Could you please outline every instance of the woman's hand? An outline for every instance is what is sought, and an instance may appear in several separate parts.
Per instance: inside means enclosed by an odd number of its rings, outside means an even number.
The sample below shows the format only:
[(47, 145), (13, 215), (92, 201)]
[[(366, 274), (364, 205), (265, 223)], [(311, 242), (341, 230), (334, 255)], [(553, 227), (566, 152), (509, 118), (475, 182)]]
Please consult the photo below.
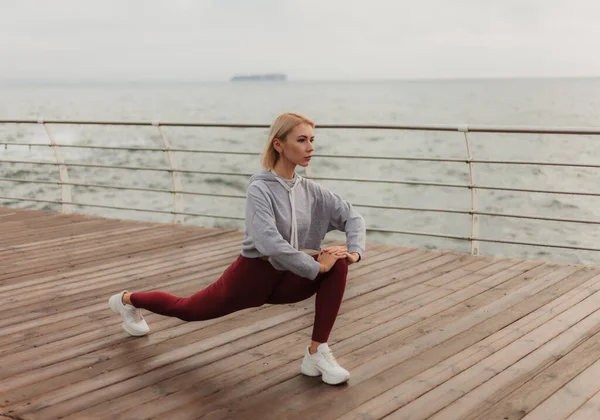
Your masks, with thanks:
[(349, 253), (347, 252), (348, 250), (346, 246), (333, 246), (326, 248), (325, 248), (321, 250), (330, 253), (344, 252), (347, 260), (349, 264), (351, 264), (355, 263), (359, 260), (360, 256), (357, 252)]
[[(324, 273), (329, 271), (335, 264), (337, 260), (347, 258), (347, 250), (340, 249), (346, 247), (329, 247), (330, 251), (326, 251), (326, 249), (322, 249), (318, 256), (317, 260), (320, 264), (320, 273)], [(339, 249), (332, 249), (330, 248), (341, 248)]]
[(360, 256), (358, 253), (354, 252), (352, 253), (346, 253), (346, 257), (348, 261), (349, 265), (350, 264), (356, 263), (359, 260)]
[(322, 252), (333, 253), (343, 252), (347, 253), (348, 249), (346, 246), (330, 246), (332, 247), (322, 248)]

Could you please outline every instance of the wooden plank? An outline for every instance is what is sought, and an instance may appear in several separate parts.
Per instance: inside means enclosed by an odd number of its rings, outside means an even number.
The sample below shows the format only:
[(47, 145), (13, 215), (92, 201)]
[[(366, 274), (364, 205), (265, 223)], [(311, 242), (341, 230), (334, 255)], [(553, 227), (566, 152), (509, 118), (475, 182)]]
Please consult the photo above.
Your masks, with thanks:
[[(164, 265), (155, 269), (148, 270), (147, 275), (142, 275), (131, 270), (124, 271), (122, 277), (117, 272), (117, 276), (105, 275), (100, 271), (96, 274), (78, 277), (74, 284), (65, 280), (56, 290), (56, 294), (53, 301), (48, 303), (49, 307), (63, 303), (70, 306), (77, 304), (81, 300), (85, 300), (99, 292), (110, 293), (128, 287), (138, 291), (143, 286), (144, 288), (160, 286), (166, 282), (170, 285), (182, 283), (191, 276), (198, 277), (198, 270), (215, 268), (215, 262), (224, 257), (228, 258), (227, 263), (231, 263), (239, 251), (239, 246), (235, 244), (217, 251), (207, 252), (207, 259), (181, 264), (181, 266)], [(0, 321), (0, 325), (7, 325), (34, 318), (24, 310), (24, 314), (16, 314), (10, 310), (14, 307), (29, 305), (34, 312), (44, 307), (36, 303), (35, 299), (43, 296), (48, 293), (52, 293), (52, 288), (43, 287), (40, 291), (39, 286), (31, 289), (24, 288), (13, 290), (6, 297), (6, 308), (1, 313), (5, 311), (4, 321)], [(153, 284), (147, 281), (156, 279), (161, 281)], [(78, 295), (78, 288), (85, 289)], [(28, 294), (21, 301), (19, 297), (23, 295)], [(221, 261), (218, 266), (223, 266)]]
[(597, 420), (600, 416), (600, 392), (597, 393), (580, 407), (572, 414), (567, 418), (570, 420)]
[(46, 253), (49, 251), (59, 251), (69, 249), (92, 240), (101, 238), (122, 236), (136, 232), (148, 230), (154, 228), (151, 226), (129, 226), (113, 225), (111, 226), (103, 226), (102, 230), (94, 226), (86, 226), (89, 228), (79, 230), (66, 236), (53, 237), (48, 239), (41, 239), (38, 237), (20, 245), (11, 244), (11, 245), (0, 249), (0, 255), (4, 256), (10, 253), (23, 255), (26, 252)]
[[(503, 359), (499, 361), (496, 358), (505, 356), (506, 352), (501, 352), (500, 356), (494, 355), (490, 358), (484, 359), (484, 363), (479, 363), (473, 367), (469, 367), (466, 371), (458, 371), (458, 375), (454, 376), (452, 380), (447, 381), (432, 389), (426, 389), (424, 394), (395, 411), (391, 418), (404, 418), (408, 419), (429, 417), (447, 405), (463, 395), (465, 391), (459, 391), (463, 381), (477, 381), (490, 375), (496, 372), (494, 369), (494, 363), (502, 363)], [(554, 278), (553, 284), (567, 277), (563, 275), (554, 276), (558, 273), (555, 271), (544, 277), (547, 278)], [(588, 280), (591, 273), (582, 272), (579, 276), (583, 275), (583, 279)], [(532, 289), (530, 295), (535, 296), (540, 290)], [(481, 377), (469, 378), (470, 374), (474, 374), (481, 375)], [(552, 334), (553, 331), (542, 330), (548, 334)], [(459, 386), (457, 390), (451, 387), (453, 385)], [(467, 365), (471, 365), (471, 361), (467, 359)], [(514, 293), (507, 295), (507, 297), (514, 296)], [(570, 274), (569, 270), (562, 272)], [(533, 343), (526, 342), (532, 345)], [(510, 349), (514, 348), (509, 346)]]
[[(127, 282), (127, 287), (133, 290), (140, 290), (152, 288), (166, 289), (170, 292), (180, 295), (190, 295), (186, 290), (190, 288), (189, 281), (194, 280), (193, 288), (199, 289), (211, 282), (229, 265), (234, 256), (232, 251), (230, 254), (218, 255), (208, 260), (199, 261), (196, 266), (192, 266), (185, 271), (174, 271), (175, 275), (166, 270), (152, 277), (142, 277), (134, 281)], [(68, 302), (70, 297), (66, 296), (63, 300), (65, 302), (62, 313), (67, 313), (66, 316), (53, 319), (46, 319), (42, 324), (46, 326), (42, 332), (57, 332), (55, 323), (70, 319), (67, 312), (80, 308), (87, 309), (86, 316), (93, 317), (94, 323), (88, 325), (88, 330), (95, 330), (95, 323), (99, 321), (97, 314), (102, 315), (106, 314), (106, 302), (98, 304), (97, 296), (104, 296), (103, 302), (112, 294), (119, 290), (122, 290), (124, 286), (117, 279), (105, 284), (100, 283), (103, 287), (90, 291), (87, 300), (75, 299), (72, 303)], [(35, 320), (35, 317), (16, 315), (15, 320), (11, 325), (10, 335), (6, 343), (10, 343), (21, 334), (31, 337), (30, 327), (39, 332), (40, 322), (24, 322), (28, 320)], [(38, 312), (44, 310), (52, 314), (53, 303), (49, 306), (38, 307)], [(158, 279), (153, 283), (148, 284), (154, 278)], [(0, 343), (5, 344), (4, 340), (0, 338)], [(5, 331), (2, 335), (6, 336), (9, 332)], [(95, 310), (89, 305), (96, 305)], [(183, 287), (172, 287), (183, 284)], [(37, 342), (36, 346), (42, 344)]]
[(471, 416), (474, 419), (480, 419), (507, 418), (511, 420), (521, 419), (534, 408), (591, 365), (598, 360), (597, 355), (600, 351), (600, 333), (591, 338), (548, 368), (538, 375), (520, 387), (513, 388), (508, 396), (491, 406), (487, 404)]
[[(130, 258), (124, 257), (122, 262), (113, 264), (111, 268), (106, 268), (97, 266), (91, 269), (86, 269), (60, 276), (40, 277), (38, 281), (12, 285), (8, 287), (0, 287), (1, 293), (0, 304), (5, 305), (0, 307), (0, 311), (10, 309), (9, 301), (13, 301), (18, 297), (18, 303), (25, 306), (28, 301), (36, 300), (40, 296), (51, 291), (55, 293), (72, 290), (84, 297), (83, 292), (108, 285), (110, 279), (115, 283), (126, 284), (130, 278), (148, 277), (154, 274), (163, 274), (167, 277), (171, 272), (182, 271), (187, 268), (211, 261), (211, 257), (225, 253), (229, 254), (238, 254), (240, 248), (238, 235), (234, 236), (223, 236), (219, 240), (207, 241), (201, 240), (195, 245), (191, 246), (184, 252), (178, 247), (165, 247), (159, 257), (153, 259), (143, 258)], [(206, 259), (199, 259), (195, 253), (201, 253)], [(218, 245), (215, 251), (214, 243)], [(21, 296), (26, 292), (28, 296)]]
[[(101, 239), (100, 242), (93, 241), (80, 249), (70, 252), (65, 255), (58, 255), (52, 254), (35, 260), (35, 265), (32, 270), (25, 261), (21, 266), (6, 270), (0, 278), (3, 281), (10, 279), (19, 278), (25, 275), (38, 273), (54, 267), (61, 267), (65, 264), (63, 259), (68, 259), (69, 266), (74, 266), (84, 262), (104, 260), (111, 256), (117, 256), (127, 253), (132, 254), (140, 252), (147, 252), (153, 250), (160, 250), (161, 246), (165, 246), (171, 244), (180, 244), (191, 241), (196, 236), (204, 234), (200, 232), (195, 236), (185, 235), (179, 235), (175, 236), (172, 232), (164, 231), (159, 228), (154, 228), (149, 231), (116, 243), (115, 247), (105, 247)], [(105, 252), (97, 252), (102, 249)]]
[[(463, 373), (463, 378), (456, 377), (447, 382), (447, 387), (456, 386), (453, 391), (457, 390), (464, 395), (432, 416), (432, 420), (438, 420), (444, 418), (464, 418), (487, 402), (496, 400), (507, 394), (510, 387), (518, 387), (543, 371), (559, 358), (564, 356), (600, 331), (600, 312), (594, 312), (600, 302), (600, 293), (596, 293), (585, 301), (580, 303), (528, 334)], [(465, 376), (474, 374), (481, 375), (474, 380)], [(439, 387), (441, 393), (443, 387)]]
[[(500, 350), (522, 336), (547, 322), (600, 289), (600, 279), (596, 276), (586, 282), (580, 282), (586, 278), (581, 276), (578, 280), (571, 276), (568, 282), (562, 282), (551, 288), (524, 301), (511, 311), (516, 315), (525, 314), (518, 321), (507, 324), (505, 327), (474, 345), (469, 346), (458, 352), (452, 353), (449, 345), (443, 348), (432, 349), (429, 356), (424, 355), (409, 366), (400, 365), (379, 377), (380, 382), (370, 381), (363, 387), (373, 391), (377, 395), (341, 418), (347, 419), (362, 418), (366, 416), (373, 418), (381, 418), (412, 401), (490, 355)], [(378, 396), (378, 391), (386, 388), (379, 383), (386, 382), (391, 379), (399, 384)], [(412, 376), (407, 372), (417, 364), (431, 367), (424, 369), (418, 375)], [(485, 415), (481, 418), (500, 418), (506, 411), (502, 410), (489, 416)], [(471, 331), (469, 335), (476, 335), (477, 331)], [(503, 314), (497, 320), (507, 315)], [(444, 360), (448, 355), (452, 356)]]
[[(100, 261), (95, 264), (89, 264), (80, 268), (74, 268), (68, 270), (68, 277), (88, 276), (99, 271), (103, 274), (112, 273), (116, 273), (121, 269), (126, 269), (136, 267), (140, 268), (149, 264), (149, 257), (142, 252), (131, 256), (125, 250), (123, 254), (107, 261), (105, 260)], [(179, 244), (172, 246), (165, 245), (161, 250), (160, 256), (167, 258), (182, 255), (190, 256), (193, 252), (197, 251), (207, 244), (215, 243), (217, 245), (231, 241), (239, 237), (236, 233), (225, 233), (221, 235), (215, 235), (212, 233), (207, 233), (196, 238), (193, 244), (187, 244), (185, 247)], [(57, 273), (53, 270), (49, 270), (40, 275), (30, 277), (31, 279), (27, 281), (27, 277), (21, 277), (18, 282), (11, 282), (5, 281), (0, 283), (0, 293), (5, 295), (10, 291), (21, 288), (42, 287), (52, 286), (58, 282), (62, 283), (67, 276), (64, 271), (59, 269)]]
[(558, 420), (567, 418), (596, 394), (600, 388), (598, 381), (600, 373), (600, 361), (597, 361), (566, 384), (551, 396), (522, 418), (525, 420), (538, 420), (551, 418)]
[(158, 238), (154, 237), (152, 242), (149, 243), (143, 242), (135, 244), (131, 243), (123, 243), (116, 247), (110, 248), (104, 252), (89, 252), (81, 257), (67, 260), (57, 260), (42, 266), (38, 265), (31, 270), (0, 276), (0, 285), (6, 284), (8, 280), (13, 283), (17, 282), (21, 285), (23, 281), (33, 278), (37, 278), (42, 273), (59, 274), (76, 267), (90, 267), (101, 262), (105, 263), (117, 261), (134, 256), (153, 254), (160, 253), (163, 248), (167, 246), (184, 246), (192, 243), (200, 238), (227, 234), (227, 231), (217, 232), (206, 232), (200, 231), (194, 236), (189, 235), (181, 237), (180, 235), (170, 238), (167, 234), (162, 241), (156, 242)]
[(4, 251), (0, 251), (0, 258), (20, 259), (28, 258), (30, 253), (46, 253), (45, 249), (48, 248), (60, 252), (65, 252), (88, 240), (88, 236), (92, 239), (96, 239), (103, 236), (111, 238), (118, 237), (123, 237), (126, 235), (131, 235), (138, 231), (145, 230), (149, 228), (132, 228), (128, 229), (118, 228), (103, 231), (79, 235), (70, 237), (70, 241), (65, 240), (61, 245), (61, 239), (54, 239), (50, 241), (43, 241), (39, 247), (33, 242), (29, 248), (29, 245), (18, 247), (5, 248)]

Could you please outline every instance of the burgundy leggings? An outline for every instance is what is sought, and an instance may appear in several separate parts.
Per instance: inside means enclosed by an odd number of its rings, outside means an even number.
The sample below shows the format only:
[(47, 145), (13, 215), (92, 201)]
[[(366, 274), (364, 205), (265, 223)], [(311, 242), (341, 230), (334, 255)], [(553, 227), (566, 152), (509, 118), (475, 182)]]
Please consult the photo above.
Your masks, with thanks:
[(176, 317), (186, 321), (198, 321), (216, 318), (247, 308), (260, 306), (264, 304), (284, 304), (300, 302), (316, 294), (316, 303), (315, 318), (312, 339), (317, 342), (327, 342), (339, 310), (345, 289), (348, 267), (345, 259), (338, 260), (332, 269), (326, 273), (319, 274), (314, 281), (297, 275), (288, 271), (278, 271), (267, 261), (257, 258), (247, 258), (240, 255), (224, 272), (218, 280), (204, 289), (187, 298), (178, 297), (162, 292), (133, 292), (130, 297), (133, 306), (166, 316)]

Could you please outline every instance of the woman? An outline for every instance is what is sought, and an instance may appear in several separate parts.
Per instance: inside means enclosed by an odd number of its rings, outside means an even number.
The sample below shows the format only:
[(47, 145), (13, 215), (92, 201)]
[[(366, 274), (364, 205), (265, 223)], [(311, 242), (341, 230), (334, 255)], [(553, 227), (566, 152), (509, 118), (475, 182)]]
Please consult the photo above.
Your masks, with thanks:
[[(161, 292), (123, 292), (113, 295), (109, 300), (110, 309), (123, 317), (123, 327), (129, 335), (139, 336), (147, 334), (149, 329), (138, 308), (142, 308), (161, 315), (177, 317), (186, 321), (198, 321), (216, 318), (240, 310), (265, 304), (286, 304), (302, 301), (316, 293), (315, 319), (311, 345), (307, 347), (301, 365), (301, 373), (311, 376), (322, 376), (323, 381), (332, 385), (346, 382), (350, 376), (348, 371), (339, 366), (328, 347), (327, 342), (341, 304), (346, 283), (348, 265), (359, 261), (365, 249), (365, 221), (347, 202), (319, 185), (296, 174), (296, 166), (308, 167), (314, 150), (314, 123), (306, 117), (291, 112), (279, 116), (272, 125), (263, 157), (264, 170), (251, 178), (247, 193), (245, 222), (246, 228), (241, 254), (215, 283), (187, 298), (180, 298)], [(317, 255), (311, 256), (300, 249), (318, 249), (327, 232), (335, 229), (346, 232), (347, 246), (334, 246), (322, 249)]]

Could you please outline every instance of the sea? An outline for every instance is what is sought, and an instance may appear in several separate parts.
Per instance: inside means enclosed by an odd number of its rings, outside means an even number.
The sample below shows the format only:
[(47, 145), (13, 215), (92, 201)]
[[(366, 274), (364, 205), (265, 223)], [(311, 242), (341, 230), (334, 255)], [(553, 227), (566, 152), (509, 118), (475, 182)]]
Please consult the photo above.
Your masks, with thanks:
[[(364, 206), (385, 206), (424, 209), (471, 210), (472, 203), (470, 189), (425, 185), (359, 182), (352, 179), (373, 179), (469, 185), (472, 180), (467, 162), (431, 162), (363, 158), (369, 156), (468, 159), (464, 133), (453, 132), (318, 128), (328, 124), (368, 125), (429, 124), (558, 127), (600, 127), (600, 79), (503, 79), (368, 81), (141, 83), (0, 83), (0, 119), (197, 122), (220, 123), (268, 124), (280, 113), (290, 111), (306, 114), (316, 122), (316, 151), (307, 176), (345, 178), (341, 181), (323, 180), (317, 181), (352, 203), (364, 217), (369, 228), (465, 237), (471, 236), (472, 222), (470, 214), (450, 214), (420, 210), (377, 209)], [(600, 264), (600, 252), (560, 248), (556, 246), (600, 248), (600, 230), (598, 224), (480, 216), (479, 237), (552, 246), (481, 242), (480, 254), (581, 264)], [(57, 166), (6, 162), (13, 161), (56, 162), (52, 148), (28, 144), (48, 144), (48, 136), (40, 124), (0, 124), (0, 206), (61, 211), (58, 204), (15, 200), (11, 198), (59, 201), (62, 192), (58, 184), (23, 183), (11, 180), (59, 181)], [(173, 153), (177, 169), (249, 174), (260, 170), (259, 156), (267, 137), (267, 129), (163, 127), (172, 148), (251, 152), (256, 155), (224, 155), (216, 153)], [(570, 163), (600, 165), (600, 136), (468, 133), (473, 158), (483, 160)], [(60, 147), (71, 182), (170, 190), (173, 182), (169, 173), (69, 166), (75, 164), (169, 168), (165, 152), (122, 151)], [(472, 165), (475, 185), (549, 191), (600, 193), (599, 168), (476, 163)], [(481, 189), (476, 191), (476, 210), (483, 212), (600, 222), (600, 196)], [(57, 144), (160, 148), (164, 145), (156, 127), (48, 125)], [(172, 193), (116, 190), (89, 186), (72, 187), (72, 199), (76, 203), (172, 211)], [(470, 241), (396, 233), (369, 232), (369, 243), (471, 252)], [(184, 191), (237, 195), (244, 194), (249, 177), (237, 175), (206, 175), (185, 173), (181, 175)], [(184, 212), (235, 217), (244, 216), (244, 199), (183, 195)], [(73, 211), (105, 217), (171, 222), (173, 215), (83, 206), (75, 206)], [(187, 216), (185, 224), (243, 229), (243, 221), (209, 217)]]

